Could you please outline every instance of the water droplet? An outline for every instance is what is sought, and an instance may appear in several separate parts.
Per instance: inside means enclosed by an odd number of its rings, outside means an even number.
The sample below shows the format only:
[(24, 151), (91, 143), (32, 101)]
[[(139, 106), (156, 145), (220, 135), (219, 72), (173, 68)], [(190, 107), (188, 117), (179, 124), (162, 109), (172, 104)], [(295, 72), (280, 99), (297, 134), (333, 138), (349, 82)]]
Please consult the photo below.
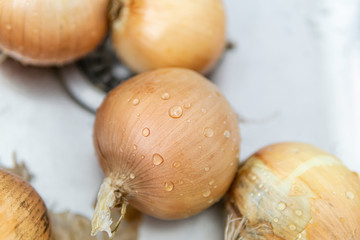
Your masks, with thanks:
[(185, 105), (184, 103), (184, 108), (187, 109), (191, 108), (191, 104), (190, 103), (186, 103)]
[(132, 153), (132, 156), (135, 157), (137, 155), (134, 153)]
[(289, 228), (291, 231), (295, 231), (296, 230), (296, 226), (292, 224), (288, 226), (290, 227)]
[(186, 122), (190, 123), (191, 121), (189, 118)]
[(210, 168), (209, 167), (205, 167), (205, 169), (204, 169), (206, 172), (210, 170)]
[(354, 198), (354, 194), (352, 192), (348, 191), (347, 193), (346, 191), (346, 197), (351, 200), (355, 199)]
[(282, 202), (280, 202), (277, 207), (278, 209), (278, 210), (282, 211), (286, 209), (287, 206), (286, 203)]
[(155, 153), (152, 158), (153, 164), (157, 166), (163, 163), (164, 161), (163, 157), (159, 154)]
[(275, 217), (273, 220), (276, 224), (279, 220), (279, 219)]
[(227, 138), (231, 137), (230, 136), (230, 132), (227, 130), (224, 131), (224, 136)]
[(230, 166), (233, 166), (235, 164), (232, 162), (230, 162)]
[(257, 178), (254, 174), (251, 178), (252, 181), (255, 182)]
[(135, 179), (135, 174), (134, 173), (130, 173), (130, 177), (129, 175), (130, 179)]
[(142, 130), (142, 134), (144, 137), (148, 137), (150, 135), (150, 131), (149, 128), (145, 128)]
[(134, 151), (135, 150), (137, 150), (137, 145), (135, 143), (133, 146)]
[(139, 117), (140, 117), (140, 113), (137, 113), (136, 116)]
[(211, 185), (213, 185), (215, 182), (215, 180), (213, 179), (211, 179), (208, 184)]
[(180, 107), (182, 106), (174, 106), (169, 109), (169, 113), (170, 117), (175, 118), (180, 118), (182, 116), (183, 112), (182, 108)]
[(205, 128), (203, 132), (204, 136), (209, 138), (213, 136), (214, 134), (214, 130), (212, 128), (206, 127), (208, 128)]
[(210, 199), (209, 199), (208, 203), (210, 204), (214, 202), (214, 199), (212, 198)]
[(146, 157), (143, 155), (142, 154), (141, 159), (144, 159)]
[(179, 180), (179, 184), (183, 184), (184, 183), (183, 180)]
[(161, 98), (164, 100), (168, 100), (170, 97), (169, 93), (166, 92), (162, 94)]
[(120, 148), (120, 152), (124, 152), (123, 148), (121, 146)]
[(296, 210), (295, 213), (297, 216), (300, 216), (304, 213), (300, 210)]
[(173, 190), (174, 189), (174, 185), (170, 180), (169, 182), (165, 182), (164, 184), (165, 190), (169, 192)]
[(207, 113), (207, 110), (204, 108), (202, 108), (201, 111), (204, 115), (205, 114)]
[(181, 166), (181, 163), (177, 161), (176, 161), (172, 164), (173, 168), (177, 168)]
[(132, 103), (132, 104), (136, 106), (137, 105), (138, 105), (140, 101), (139, 102), (139, 98), (138, 100), (137, 98), (133, 100)]
[(208, 189), (206, 190), (202, 193), (203, 198), (204, 197), (209, 197), (211, 193), (212, 192)]
[(122, 174), (120, 175), (121, 179), (125, 179), (126, 177), (126, 175), (124, 174)]
[(262, 184), (259, 184), (258, 186), (260, 189), (264, 187), (264, 184), (260, 183)]

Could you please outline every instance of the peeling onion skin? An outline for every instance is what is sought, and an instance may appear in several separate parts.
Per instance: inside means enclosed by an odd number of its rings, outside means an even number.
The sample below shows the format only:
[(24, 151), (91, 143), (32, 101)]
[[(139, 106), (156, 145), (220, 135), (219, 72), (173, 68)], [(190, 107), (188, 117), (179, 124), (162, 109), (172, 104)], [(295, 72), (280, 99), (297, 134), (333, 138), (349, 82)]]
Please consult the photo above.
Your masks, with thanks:
[(123, 4), (120, 16), (112, 24), (112, 41), (117, 54), (124, 63), (137, 73), (166, 67), (177, 67), (188, 68), (204, 74), (210, 71), (211, 69), (219, 59), (224, 49), (225, 43), (225, 14), (222, 0), (120, 0)]
[(109, 0), (94, 0), (90, 1), (82, 0), (64, 0), (60, 1), (44, 0), (2, 0), (0, 3), (0, 48), (3, 52), (24, 64), (30, 65), (43, 66), (62, 65), (73, 61), (89, 53), (99, 44), (106, 34), (107, 28), (107, 9)]
[[(225, 98), (218, 90), (216, 86), (199, 74), (191, 70), (176, 68), (167, 68), (141, 74), (125, 82), (110, 92), (98, 110), (95, 123), (94, 136), (95, 147), (103, 171), (111, 183), (125, 198), (128, 203), (142, 212), (161, 219), (181, 219), (197, 214), (212, 205), (220, 199), (228, 189), (235, 175), (238, 161), (240, 137), (237, 119), (236, 115)], [(98, 205), (102, 201), (98, 198)]]
[(360, 239), (360, 180), (357, 174), (351, 171), (338, 159), (332, 155), (308, 144), (298, 143), (279, 143), (263, 148), (253, 155), (240, 167), (235, 180), (227, 196), (228, 220), (225, 240), (236, 239), (316, 240), (323, 239), (331, 240), (348, 239)]
[(19, 177), (7, 172), (0, 169), (0, 240), (51, 240), (51, 225), (48, 216), (47, 210), (45, 205), (38, 193), (26, 182)]

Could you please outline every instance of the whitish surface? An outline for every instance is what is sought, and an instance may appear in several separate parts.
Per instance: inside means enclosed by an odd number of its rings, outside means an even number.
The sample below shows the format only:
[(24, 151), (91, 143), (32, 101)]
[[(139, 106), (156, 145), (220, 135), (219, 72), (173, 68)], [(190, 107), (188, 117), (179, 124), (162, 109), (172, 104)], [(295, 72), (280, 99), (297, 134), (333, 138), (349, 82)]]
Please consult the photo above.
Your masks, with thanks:
[[(360, 172), (360, 124), (360, 88), (360, 17), (359, 13), (360, 5), (359, 0), (325, 0), (319, 1), (305, 0), (226, 0), (229, 19), (228, 37), (236, 44), (236, 48), (227, 53), (213, 79), (246, 122), (241, 124), (243, 141), (241, 157), (243, 159), (262, 146), (279, 141), (302, 141), (311, 143), (338, 156), (353, 170)], [(80, 108), (66, 95), (61, 85), (50, 70), (30, 68), (26, 68), (12, 61), (7, 61), (0, 66), (0, 157), (2, 162), (11, 165), (11, 151), (16, 151), (20, 160), (24, 160), (35, 175), (34, 185), (49, 206), (59, 210), (69, 209), (88, 216), (92, 215), (95, 196), (103, 176), (97, 165), (91, 139), (94, 116)], [(141, 239), (182, 239), (200, 239), (215, 240), (222, 239), (223, 227), (221, 211), (215, 207), (199, 215), (183, 221), (167, 222), (146, 217), (141, 229)]]

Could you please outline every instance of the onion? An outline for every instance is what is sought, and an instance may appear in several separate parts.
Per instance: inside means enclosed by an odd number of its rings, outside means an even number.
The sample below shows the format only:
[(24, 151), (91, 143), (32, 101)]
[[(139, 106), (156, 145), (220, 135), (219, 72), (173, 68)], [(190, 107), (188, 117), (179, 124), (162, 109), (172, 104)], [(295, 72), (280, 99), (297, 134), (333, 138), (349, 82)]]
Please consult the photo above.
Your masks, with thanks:
[(166, 67), (180, 67), (192, 69), (199, 72), (204, 73), (208, 72), (214, 65), (220, 57), (223, 51), (225, 43), (225, 15), (222, 0), (114, 0), (113, 14), (112, 33), (112, 41), (115, 49), (119, 57), (135, 72), (141, 72)]
[(98, 45), (105, 35), (107, 28), (106, 16), (107, 14), (108, 0), (94, 0), (90, 1), (82, 0), (62, 1), (40, 0), (2, 0), (0, 3), (0, 49), (10, 56), (26, 64), (47, 66), (50, 65), (60, 65), (77, 59), (93, 50)]
[(1, 169), (0, 171), (0, 240), (17, 240), (21, 239), (32, 240), (51, 240), (51, 226), (44, 202), (34, 189), (26, 182), (19, 177), (7, 172)]
[(239, 153), (240, 136), (236, 115), (225, 98), (219, 91), (216, 86), (194, 71), (177, 68), (167, 68), (141, 74), (127, 81), (111, 91), (102, 104), (97, 113), (94, 131), (94, 141), (96, 150), (102, 169), (106, 176), (99, 192), (97, 204), (92, 223), (94, 235), (99, 231), (106, 231), (111, 236), (113, 231), (109, 228), (112, 222), (110, 210), (115, 207), (121, 207), (122, 217), (125, 215), (126, 205), (130, 204), (144, 213), (163, 219), (176, 219), (185, 218), (198, 213), (207, 208), (219, 200), (228, 189), (236, 172)]
[(274, 239), (295, 240), (305, 239), (309, 240), (328, 239), (360, 239), (360, 180), (357, 174), (347, 169), (339, 159), (311, 145), (299, 143), (282, 143), (269, 146), (262, 149), (253, 155), (240, 167), (235, 180), (229, 192), (227, 204), (229, 220), (227, 224), (225, 240), (240, 239)]

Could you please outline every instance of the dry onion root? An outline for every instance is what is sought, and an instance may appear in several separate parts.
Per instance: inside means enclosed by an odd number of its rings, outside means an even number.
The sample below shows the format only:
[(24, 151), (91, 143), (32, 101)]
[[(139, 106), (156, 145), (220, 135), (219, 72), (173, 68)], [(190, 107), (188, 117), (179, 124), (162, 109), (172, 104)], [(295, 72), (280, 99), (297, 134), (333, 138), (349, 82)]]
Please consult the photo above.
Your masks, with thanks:
[(250, 157), (240, 168), (228, 196), (227, 206), (228, 212), (228, 219), (225, 240), (250, 239), (289, 240), (348, 239), (360, 239), (360, 180), (357, 174), (347, 169), (339, 159), (319, 149), (307, 144), (297, 143), (282, 143), (265, 147)]
[(236, 171), (238, 161), (240, 138), (236, 115), (225, 98), (219, 91), (216, 86), (194, 71), (177, 68), (167, 68), (141, 74), (127, 81), (111, 91), (97, 112), (94, 131), (94, 141), (96, 150), (102, 169), (106, 176), (98, 194), (98, 199), (92, 223), (93, 228), (92, 235), (100, 231), (106, 231), (111, 237), (114, 231), (109, 227), (113, 222), (110, 210), (117, 207), (121, 208), (123, 218), (128, 203), (144, 213), (163, 219), (176, 219), (185, 218), (198, 213), (207, 208), (219, 200), (228, 189), (232, 181)]
[(32, 240), (51, 240), (51, 225), (48, 216), (46, 207), (40, 196), (37, 193), (29, 184), (19, 177), (7, 172), (1, 169), (0, 171), (0, 240), (17, 240), (21, 239)]
[(206, 73), (211, 69), (220, 57), (223, 51), (225, 44), (225, 15), (222, 0), (121, 0), (113, 0), (113, 6), (111, 18), (113, 19), (112, 28), (112, 42), (119, 57), (135, 72), (142, 72), (167, 67), (180, 67), (192, 69), (201, 73)]
[(49, 0), (2, 0), (0, 3), (0, 49), (6, 54), (18, 60), (24, 64), (38, 65), (42, 66), (59, 65), (73, 61), (90, 52), (98, 45), (105, 35), (107, 28), (107, 19), (106, 21), (107, 9), (109, 0), (94, 0), (90, 1), (82, 0), (53, 1)]

